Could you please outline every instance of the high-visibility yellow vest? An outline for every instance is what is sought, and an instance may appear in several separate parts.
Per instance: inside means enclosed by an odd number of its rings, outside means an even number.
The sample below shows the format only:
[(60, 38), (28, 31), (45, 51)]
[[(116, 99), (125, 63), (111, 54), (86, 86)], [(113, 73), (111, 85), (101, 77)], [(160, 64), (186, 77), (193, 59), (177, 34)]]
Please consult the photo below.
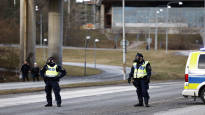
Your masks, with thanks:
[(134, 74), (133, 78), (142, 78), (146, 76), (147, 76), (147, 74), (146, 67), (149, 62), (147, 61), (145, 61), (144, 64), (142, 64), (137, 70), (137, 63), (133, 63), (134, 70)]
[(48, 68), (46, 72), (45, 73), (46, 76), (49, 77), (55, 77), (59, 74), (56, 69), (57, 69), (57, 65), (56, 65), (53, 67), (52, 67), (48, 65), (47, 66)]

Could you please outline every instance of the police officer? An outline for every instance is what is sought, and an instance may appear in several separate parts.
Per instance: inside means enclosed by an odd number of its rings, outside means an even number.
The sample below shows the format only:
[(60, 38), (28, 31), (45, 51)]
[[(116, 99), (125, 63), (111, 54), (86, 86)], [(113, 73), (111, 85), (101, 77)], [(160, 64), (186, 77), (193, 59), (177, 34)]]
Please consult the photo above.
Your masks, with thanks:
[(141, 53), (137, 53), (137, 54), (134, 61), (133, 60), (133, 65), (131, 69), (131, 71), (129, 75), (128, 81), (129, 85), (131, 81), (133, 78), (133, 85), (137, 88), (136, 93), (137, 91), (138, 99), (139, 103), (133, 106), (136, 106), (134, 107), (140, 106), (144, 106), (143, 101), (143, 97), (144, 99), (145, 107), (149, 107), (149, 104), (148, 104), (150, 96), (149, 98), (148, 88), (149, 90), (149, 85), (151, 74), (151, 66), (149, 62), (148, 61), (144, 61), (143, 56)]
[(47, 63), (40, 72), (41, 75), (44, 79), (46, 85), (45, 88), (46, 95), (47, 101), (47, 105), (46, 103), (45, 107), (51, 107), (52, 105), (52, 88), (54, 93), (55, 94), (55, 98), (57, 103), (57, 107), (61, 107), (61, 103), (60, 88), (59, 83), (60, 77), (61, 79), (64, 75), (65, 77), (66, 71), (56, 64), (54, 58), (52, 57), (50, 57), (47, 62)]

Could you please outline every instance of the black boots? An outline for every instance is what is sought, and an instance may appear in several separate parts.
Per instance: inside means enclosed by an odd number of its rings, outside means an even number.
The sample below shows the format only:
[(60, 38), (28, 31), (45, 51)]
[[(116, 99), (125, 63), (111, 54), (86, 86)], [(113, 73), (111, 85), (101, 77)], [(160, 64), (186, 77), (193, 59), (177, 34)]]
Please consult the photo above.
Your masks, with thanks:
[[(137, 107), (144, 106), (144, 105), (139, 103), (140, 104), (135, 104), (134, 107)], [(150, 107), (150, 105), (149, 104), (145, 104), (145, 108), (146, 107)]]
[[(45, 107), (52, 107), (52, 104), (46, 104)], [(61, 104), (57, 104), (57, 107), (61, 107)]]
[(150, 107), (149, 104), (145, 104), (145, 107)]
[(144, 97), (145, 107), (150, 107), (148, 103), (149, 103), (149, 97), (145, 98)]
[(52, 104), (46, 104), (45, 107), (52, 107)]
[(141, 103), (137, 103), (139, 104), (135, 104), (134, 107), (136, 107), (145, 106)]
[(57, 104), (57, 107), (61, 107), (61, 104)]
[[(134, 107), (137, 107), (144, 106), (143, 102), (141, 102), (139, 103), (134, 105)], [(150, 107), (149, 103), (148, 105), (148, 100), (146, 100), (145, 103), (145, 107)]]

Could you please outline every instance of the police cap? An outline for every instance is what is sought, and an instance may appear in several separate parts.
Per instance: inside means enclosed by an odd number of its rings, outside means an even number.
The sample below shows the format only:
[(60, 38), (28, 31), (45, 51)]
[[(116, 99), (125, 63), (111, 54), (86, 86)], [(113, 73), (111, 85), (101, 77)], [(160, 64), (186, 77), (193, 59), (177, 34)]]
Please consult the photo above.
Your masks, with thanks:
[(54, 60), (52, 61), (55, 61), (54, 57), (49, 57), (48, 60), (50, 61)]
[(141, 57), (143, 58), (143, 54), (139, 53), (137, 53), (136, 56)]

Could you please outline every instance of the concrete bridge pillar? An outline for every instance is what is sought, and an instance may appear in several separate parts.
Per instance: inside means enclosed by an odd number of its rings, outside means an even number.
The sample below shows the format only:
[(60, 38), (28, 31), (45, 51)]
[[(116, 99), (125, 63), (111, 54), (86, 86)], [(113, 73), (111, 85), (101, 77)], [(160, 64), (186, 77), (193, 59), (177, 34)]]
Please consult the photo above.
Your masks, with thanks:
[(49, 0), (49, 4), (48, 21), (48, 57), (54, 57), (56, 60), (57, 64), (62, 65), (62, 53), (63, 37), (63, 8), (64, 0)]
[(104, 22), (105, 14), (105, 8), (104, 4), (101, 4), (100, 11), (100, 28), (103, 29), (105, 28), (105, 20)]
[(35, 52), (36, 30), (35, 9), (34, 4), (34, 0), (20, 0), (20, 64), (23, 64), (24, 60), (27, 60), (32, 67), (35, 61)]
[(95, 13), (96, 17), (96, 24), (97, 28), (100, 28), (100, 10), (98, 6), (96, 9), (96, 15)]
[(201, 31), (200, 33), (203, 43), (204, 48), (205, 46), (205, 32), (203, 31)]

